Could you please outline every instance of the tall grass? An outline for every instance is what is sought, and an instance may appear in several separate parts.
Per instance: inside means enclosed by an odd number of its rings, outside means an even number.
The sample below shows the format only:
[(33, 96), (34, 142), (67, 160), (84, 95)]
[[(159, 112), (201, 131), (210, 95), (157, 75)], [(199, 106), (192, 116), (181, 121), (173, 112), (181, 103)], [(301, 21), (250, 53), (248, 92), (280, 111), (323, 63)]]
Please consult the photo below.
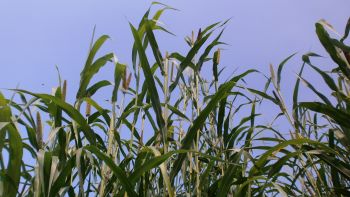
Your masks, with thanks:
[[(349, 160), (350, 142), (350, 48), (345, 42), (350, 30), (350, 19), (343, 37), (338, 40), (330, 37), (325, 28), (332, 28), (323, 21), (316, 23), (317, 36), (336, 66), (332, 71), (324, 71), (312, 63), (311, 59), (320, 56), (315, 53), (308, 53), (302, 56), (303, 63), (295, 84), (293, 98), (284, 98), (281, 88), (283, 66), (296, 54), (287, 58), (276, 67), (270, 65), (270, 73), (263, 91), (249, 87), (249, 81), (244, 80), (249, 75), (261, 75), (257, 70), (249, 70), (235, 75), (225, 82), (220, 77), (224, 69), (220, 62), (220, 46), (225, 44), (220, 39), (227, 21), (219, 22), (198, 30), (185, 39), (190, 48), (187, 54), (160, 50), (154, 31), (169, 32), (157, 22), (163, 12), (173, 8), (155, 3), (162, 7), (154, 12), (147, 11), (138, 26), (129, 25), (134, 39), (131, 57), (132, 65), (128, 66), (118, 61), (113, 53), (96, 56), (109, 37), (104, 35), (93, 41), (81, 76), (75, 102), (69, 104), (65, 97), (69, 88), (66, 81), (61, 82), (52, 94), (35, 93), (25, 90), (15, 89), (15, 98), (7, 99), (0, 93), (0, 196), (198, 196), (349, 196), (350, 172)], [(326, 95), (303, 77), (303, 67), (309, 67), (319, 74), (331, 91), (332, 95)], [(272, 102), (281, 111), (270, 124), (262, 124), (258, 117), (271, 114), (260, 114), (258, 107)], [(113, 64), (115, 68), (113, 83), (107, 79), (91, 84), (92, 77), (106, 64)], [(316, 94), (321, 101), (300, 102), (298, 98), (301, 81)], [(100, 89), (111, 87), (109, 106), (103, 107), (103, 101), (95, 99), (95, 95)], [(287, 136), (273, 124), (283, 118), (290, 132)], [(285, 99), (292, 99), (293, 106), (287, 106)], [(200, 73), (212, 72), (211, 79)], [(33, 158), (33, 163), (24, 154)]]

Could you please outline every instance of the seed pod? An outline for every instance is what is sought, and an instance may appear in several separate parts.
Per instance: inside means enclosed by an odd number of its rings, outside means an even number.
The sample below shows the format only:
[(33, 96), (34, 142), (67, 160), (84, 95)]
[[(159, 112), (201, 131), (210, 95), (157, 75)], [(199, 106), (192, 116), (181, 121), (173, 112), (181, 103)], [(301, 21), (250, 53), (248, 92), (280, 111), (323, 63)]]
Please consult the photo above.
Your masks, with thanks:
[(85, 114), (86, 112), (86, 117), (89, 117), (91, 113), (91, 104), (88, 102), (86, 102), (86, 109)]
[(129, 75), (127, 79), (125, 88), (123, 89), (127, 90), (129, 87), (131, 81), (132, 75), (130, 72)]
[(218, 49), (215, 53), (214, 51), (213, 64), (213, 70), (214, 80), (217, 81), (218, 81), (218, 66), (220, 59), (220, 49)]
[(122, 77), (122, 86), (123, 90), (121, 91), (127, 91), (129, 87), (131, 81), (132, 75), (132, 73), (129, 73), (128, 77), (126, 77), (127, 75), (127, 71), (125, 68), (124, 73)]
[(197, 39), (197, 41), (201, 40), (202, 36), (201, 27), (198, 32)]
[(127, 77), (126, 79), (127, 74), (127, 70), (125, 69), (124, 68), (124, 72), (122, 76), (122, 86), (124, 90), (126, 90), (127, 84)]
[(219, 64), (220, 62), (220, 48), (218, 48), (217, 53), (216, 59), (216, 63)]
[(194, 32), (195, 31), (192, 31), (191, 44), (192, 45), (193, 45), (195, 41)]
[[(91, 115), (91, 106), (90, 102), (88, 102), (86, 101), (85, 116), (88, 117)], [(87, 94), (87, 98), (90, 98), (91, 97), (90, 94)]]
[(42, 137), (43, 139), (42, 130), (42, 124), (41, 117), (39, 112), (37, 112), (36, 117), (36, 125), (37, 123), (36, 132), (36, 138), (38, 146), (38, 149), (42, 149), (43, 147), (43, 141)]
[(64, 80), (62, 90), (62, 100), (65, 101), (66, 99), (67, 84), (67, 82), (68, 81)]

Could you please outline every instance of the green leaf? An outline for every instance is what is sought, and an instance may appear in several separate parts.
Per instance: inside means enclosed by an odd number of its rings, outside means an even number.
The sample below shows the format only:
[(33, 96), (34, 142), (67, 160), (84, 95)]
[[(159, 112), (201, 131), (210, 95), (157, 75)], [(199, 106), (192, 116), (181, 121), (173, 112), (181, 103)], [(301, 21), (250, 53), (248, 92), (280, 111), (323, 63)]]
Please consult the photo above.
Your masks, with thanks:
[[(112, 103), (115, 103), (117, 100), (118, 91), (120, 84), (120, 83), (122, 79), (125, 74), (126, 69), (126, 65), (118, 63), (117, 62), (115, 66), (114, 79), (114, 86), (112, 96)], [(127, 76), (124, 76), (126, 78)]]
[(221, 137), (222, 135), (222, 128), (224, 120), (226, 104), (227, 103), (227, 99), (225, 98), (223, 99), (219, 102), (219, 105), (218, 117), (217, 128), (217, 133), (218, 137)]
[(340, 160), (335, 158), (336, 157), (330, 157), (324, 154), (316, 154), (317, 158), (318, 157), (326, 163), (335, 169), (346, 178), (348, 179), (346, 180), (350, 180), (350, 168), (349, 164), (346, 163)]
[(100, 88), (105, 87), (110, 85), (112, 84), (108, 81), (106, 80), (102, 80), (98, 82), (93, 85), (86, 90), (86, 95), (90, 97), (92, 97)]
[(333, 79), (328, 74), (316, 67), (309, 63), (308, 63), (310, 66), (320, 74), (326, 83), (329, 87), (331, 89), (336, 92), (338, 92), (338, 89)]
[(173, 83), (170, 85), (169, 92), (170, 93), (174, 90), (177, 85), (182, 73), (188, 65), (189, 66), (192, 62), (192, 61), (196, 54), (206, 41), (209, 37), (210, 37), (211, 33), (209, 33), (203, 37), (195, 43), (193, 47), (191, 48), (186, 57), (180, 64), (178, 70), (177, 75)]
[(298, 105), (301, 107), (304, 107), (311, 110), (328, 116), (338, 123), (340, 125), (345, 127), (350, 128), (350, 114), (341, 110), (335, 108), (331, 106), (318, 102), (302, 102)]
[(212, 24), (206, 27), (202, 32), (203, 36), (204, 35), (208, 32), (213, 29), (214, 30), (223, 26), (227, 24), (231, 19), (231, 18), (228, 19), (222, 22), (220, 21)]
[(96, 145), (95, 134), (94, 132), (87, 123), (83, 115), (71, 105), (56, 97), (46, 94), (36, 94), (25, 90), (21, 90), (17, 89), (14, 91), (17, 91), (32, 95), (41, 99), (48, 102), (51, 102), (58, 106), (72, 118), (81, 128), (85, 136), (90, 143), (91, 144)]
[[(209, 115), (216, 107), (219, 102), (224, 98), (225, 98), (234, 86), (238, 80), (242, 79), (243, 77), (252, 72), (255, 72), (255, 70), (248, 70), (242, 74), (237, 76), (233, 78), (228, 82), (227, 82), (220, 86), (219, 90), (215, 94), (207, 105), (193, 122), (192, 126), (188, 129), (188, 131), (186, 135), (182, 141), (182, 144), (181, 149), (187, 150), (191, 148), (193, 142), (197, 135), (197, 131), (202, 127), (205, 121)], [(173, 168), (170, 175), (171, 181), (173, 182), (181, 167), (184, 160), (185, 160), (186, 154), (179, 154), (178, 158), (175, 160)]]
[(289, 60), (290, 59), (295, 55), (297, 54), (295, 53), (291, 55), (285, 59), (279, 64), (277, 74), (277, 85), (278, 89), (280, 89), (281, 73), (284, 66)]
[(178, 150), (174, 151), (171, 151), (165, 154), (154, 157), (146, 161), (145, 162), (145, 163), (137, 168), (130, 174), (129, 178), (130, 182), (134, 183), (135, 182), (146, 172), (158, 166), (168, 159), (170, 157), (175, 154), (188, 152), (188, 150)]
[(162, 74), (164, 73), (163, 57), (161, 53), (158, 45), (156, 39), (152, 30), (152, 24), (153, 24), (156, 22), (147, 20), (146, 22), (145, 20), (146, 34), (146, 35), (148, 39), (154, 55), (155, 59), (161, 70)]
[(48, 196), (55, 196), (59, 191), (61, 189), (68, 186), (69, 184), (69, 177), (72, 172), (73, 166), (74, 168), (75, 158), (76, 160), (75, 156), (69, 159), (66, 164), (63, 168), (61, 172), (58, 176), (54, 183), (52, 185), (50, 189), (50, 195)]
[(219, 42), (220, 37), (221, 37), (224, 30), (222, 30), (219, 34), (207, 47), (203, 53), (200, 57), (197, 64), (197, 70), (198, 72), (201, 71), (202, 66), (211, 50), (216, 46), (220, 44), (225, 44), (221, 42)]
[(210, 172), (211, 172), (214, 165), (214, 161), (210, 161), (206, 169), (202, 175), (201, 173), (200, 180), (200, 188), (202, 188), (202, 190), (207, 191), (209, 186), (209, 178)]
[(256, 161), (255, 165), (250, 171), (250, 176), (256, 175), (257, 172), (261, 170), (262, 170), (263, 166), (267, 163), (268, 159), (275, 155), (279, 152), (284, 148), (290, 145), (301, 145), (305, 143), (310, 144), (321, 147), (324, 151), (333, 152), (335, 152), (333, 150), (323, 144), (319, 142), (315, 141), (305, 138), (301, 138), (297, 139), (294, 139), (282, 142), (275, 146), (270, 148)]
[[(141, 38), (143, 38), (146, 31), (145, 23), (148, 21), (148, 17), (150, 12), (150, 9), (148, 9), (146, 13), (144, 15), (140, 23), (139, 24), (138, 31), (140, 39)], [(161, 16), (164, 12), (165, 11), (170, 9), (171, 10), (177, 10), (173, 8), (165, 5), (163, 4), (160, 5), (167, 6), (163, 8), (158, 10), (157, 11), (154, 15), (151, 20), (154, 21), (158, 21)], [(137, 48), (134, 42), (132, 50), (132, 59), (133, 67), (136, 71), (136, 69)], [(173, 35), (172, 33), (160, 26), (156, 25), (156, 23), (152, 23), (152, 30), (157, 29), (158, 29)], [(145, 44), (145, 49), (147, 45), (148, 44)], [(146, 41), (145, 43), (147, 43)]]
[(306, 63), (310, 63), (310, 57), (323, 57), (317, 54), (312, 52), (309, 52), (307, 53), (302, 56), (302, 60)]
[(94, 75), (98, 72), (100, 68), (113, 58), (114, 54), (112, 53), (107, 54), (99, 58), (94, 62), (93, 61), (96, 54), (100, 48), (109, 37), (105, 35), (103, 35), (97, 40), (91, 49), (86, 62), (83, 70), (80, 75), (81, 75), (80, 83), (78, 92), (77, 93), (76, 97), (78, 100), (86, 96), (86, 90), (90, 81)]
[(322, 114), (326, 115), (331, 118), (338, 124), (343, 127), (344, 134), (348, 142), (350, 139), (350, 132), (349, 127), (350, 129), (350, 124), (349, 120), (350, 118), (350, 114), (346, 112), (335, 108), (329, 105), (317, 102), (302, 102), (298, 105), (301, 107), (303, 107)]
[[(175, 107), (170, 105), (167, 105), (167, 106), (170, 110), (171, 111), (175, 114), (182, 118), (186, 119), (186, 120), (190, 121), (190, 119), (184, 114)], [(162, 105), (164, 106), (163, 102)]]
[(223, 176), (221, 182), (220, 180), (218, 191), (216, 196), (221, 197), (226, 197), (229, 192), (231, 185), (235, 178), (237, 178), (237, 170), (239, 170), (240, 165), (238, 165), (236, 164), (240, 161), (243, 150), (242, 148), (242, 150), (234, 155), (232, 160), (230, 161), (234, 163), (228, 166), (230, 167), (225, 171), (225, 175)]
[(337, 63), (340, 69), (347, 78), (350, 79), (350, 69), (347, 64), (340, 56), (333, 44), (331, 38), (330, 38), (328, 33), (324, 28), (322, 24), (318, 23), (316, 23), (316, 32), (320, 41), (331, 57), (333, 61)]
[(279, 101), (274, 98), (271, 96), (270, 96), (264, 92), (259, 91), (254, 89), (248, 88), (246, 89), (249, 90), (249, 91), (262, 97), (269, 100), (278, 105), (279, 103)]
[(105, 154), (100, 151), (96, 146), (88, 145), (90, 146), (85, 146), (84, 149), (87, 150), (95, 155), (101, 160), (103, 160), (118, 178), (124, 189), (127, 191), (129, 197), (130, 196), (138, 196), (134, 190), (134, 189), (131, 182), (128, 178), (124, 170), (122, 169), (114, 163), (114, 161)]
[(104, 35), (100, 37), (93, 45), (89, 53), (88, 57), (86, 61), (85, 66), (82, 72), (82, 74), (87, 71), (92, 64), (96, 54), (101, 47), (105, 42), (108, 38), (109, 40), (109, 36), (105, 35)]
[[(300, 78), (298, 77), (295, 84), (293, 92), (293, 114), (295, 129), (296, 127), (297, 131), (299, 130), (300, 122), (299, 122), (298, 105), (298, 98), (300, 82)], [(302, 76), (303, 71), (305, 66), (305, 62), (304, 62), (299, 72), (298, 76)]]
[(348, 37), (350, 30), (350, 16), (347, 22), (345, 30), (344, 35), (341, 39), (340, 41), (342, 42)]
[[(339, 188), (341, 188), (340, 180), (338, 174), (337, 169), (333, 167), (331, 167), (331, 179), (334, 185), (334, 187)], [(335, 138), (334, 131), (333, 129), (329, 129), (328, 134), (329, 141), (328, 139), (328, 141), (329, 147), (334, 149), (335, 147)], [(334, 158), (332, 159), (335, 159), (335, 155), (333, 154), (330, 156)], [(338, 193), (338, 191), (336, 188), (336, 193)], [(339, 194), (338, 194), (339, 196), (341, 195)]]
[[(0, 128), (0, 141), (5, 140), (6, 130), (8, 133), (8, 142), (9, 146), (8, 150), (9, 152), (7, 169), (5, 169), (5, 179), (3, 182), (3, 191), (0, 191), (0, 195), (5, 196), (13, 197), (17, 196), (17, 191), (19, 186), (21, 174), (21, 167), (23, 151), (23, 147), (21, 137), (16, 127), (13, 123), (8, 123), (4, 128)], [(0, 91), (0, 123), (9, 122), (11, 121), (11, 110), (7, 103), (7, 102)], [(2, 142), (0, 142), (0, 150), (1, 152), (2, 146)], [(3, 155), (0, 151), (1, 156)]]
[(130, 23), (130, 25), (134, 38), (136, 47), (138, 51), (142, 69), (143, 69), (145, 78), (147, 85), (148, 90), (151, 100), (151, 102), (155, 112), (158, 125), (161, 131), (161, 134), (163, 139), (163, 143), (166, 144), (166, 136), (167, 136), (166, 132), (165, 123), (162, 115), (162, 111), (157, 89), (154, 80), (152, 72), (144, 49), (142, 45), (141, 40), (137, 31)]
[(301, 153), (297, 152), (293, 152), (291, 153), (290, 153), (282, 157), (274, 164), (270, 167), (270, 170), (268, 174), (268, 177), (271, 177), (280, 171), (283, 166), (287, 164), (286, 163), (290, 158), (298, 156)]
[[(110, 116), (108, 114), (109, 110), (105, 109), (103, 109), (100, 105), (99, 106), (97, 102), (92, 99), (88, 97), (84, 97), (86, 98), (83, 98), (83, 102), (84, 101), (94, 107), (98, 112), (99, 113), (95, 115), (99, 116), (97, 115), (102, 115), (104, 118), (108, 126), (110, 122)], [(90, 115), (88, 119), (90, 121), (88, 121), (89, 123), (96, 118), (94, 114), (92, 115)]]
[(327, 105), (332, 106), (332, 104), (328, 98), (320, 92), (310, 83), (306, 80), (304, 78), (300, 77), (301, 80), (303, 80), (301, 81), (305, 83), (307, 87), (311, 89), (314, 93), (324, 101)]

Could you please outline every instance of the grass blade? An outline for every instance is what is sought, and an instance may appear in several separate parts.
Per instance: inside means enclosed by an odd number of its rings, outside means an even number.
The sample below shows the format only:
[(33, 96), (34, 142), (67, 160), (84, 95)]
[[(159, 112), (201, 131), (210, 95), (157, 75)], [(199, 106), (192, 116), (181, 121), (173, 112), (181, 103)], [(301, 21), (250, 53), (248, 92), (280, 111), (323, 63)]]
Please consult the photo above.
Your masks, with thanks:
[(164, 146), (166, 146), (166, 138), (167, 134), (166, 133), (165, 122), (162, 115), (162, 111), (160, 101), (154, 80), (152, 72), (143, 47), (142, 46), (141, 40), (137, 31), (130, 23), (130, 27), (132, 31), (133, 37), (134, 35), (135, 44), (137, 48), (142, 68), (144, 72), (146, 82), (150, 97), (152, 102), (151, 102), (155, 112), (158, 125), (161, 131), (162, 138), (163, 140)]
[[(19, 185), (21, 173), (21, 167), (23, 151), (22, 146), (22, 142), (21, 137), (17, 129), (13, 123), (8, 123), (5, 127), (0, 129), (0, 136), (2, 141), (5, 137), (3, 133), (8, 132), (9, 155), (7, 168), (4, 175), (5, 181), (0, 181), (4, 183), (3, 188), (2, 195), (7, 196), (14, 197), (16, 196)], [(1, 92), (0, 93), (0, 122), (11, 122), (11, 110)], [(1, 152), (2, 147), (0, 147)], [(0, 153), (2, 157), (2, 153), (0, 152)]]
[(126, 191), (127, 191), (129, 197), (130, 196), (137, 196), (136, 192), (135, 192), (131, 182), (127, 177), (127, 176), (124, 170), (123, 170), (113, 162), (113, 160), (103, 153), (95, 146), (90, 145), (83, 148), (96, 155), (100, 160), (104, 161), (113, 172), (118, 178)]

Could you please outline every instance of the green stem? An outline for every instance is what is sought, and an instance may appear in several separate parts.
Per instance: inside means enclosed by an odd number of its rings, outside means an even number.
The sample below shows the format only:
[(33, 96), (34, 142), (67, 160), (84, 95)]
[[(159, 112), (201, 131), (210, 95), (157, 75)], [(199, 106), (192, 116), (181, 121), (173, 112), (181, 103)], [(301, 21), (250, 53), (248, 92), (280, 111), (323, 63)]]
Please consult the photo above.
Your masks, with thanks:
[[(108, 134), (108, 141), (107, 156), (112, 156), (111, 154), (113, 151), (113, 146), (115, 127), (115, 116), (116, 118), (115, 102), (112, 102), (112, 117), (110, 121), (110, 124)], [(101, 174), (102, 178), (100, 186), (99, 194), (100, 196), (104, 196), (106, 181), (107, 181), (108, 169), (107, 165), (104, 163), (102, 167)]]

